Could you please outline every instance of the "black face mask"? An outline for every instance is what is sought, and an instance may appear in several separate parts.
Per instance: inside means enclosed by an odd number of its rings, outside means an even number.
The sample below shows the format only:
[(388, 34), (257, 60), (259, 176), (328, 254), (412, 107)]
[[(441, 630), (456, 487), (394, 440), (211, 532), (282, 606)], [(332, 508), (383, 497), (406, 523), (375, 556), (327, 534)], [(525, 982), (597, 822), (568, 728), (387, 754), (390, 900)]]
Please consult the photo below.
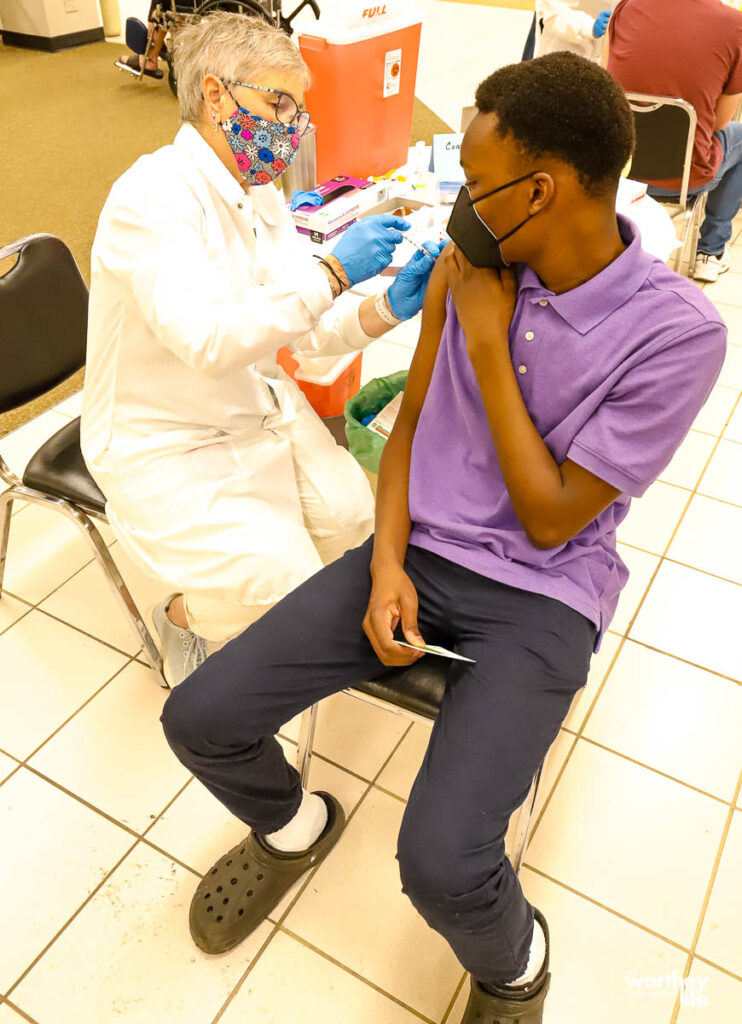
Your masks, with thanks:
[(528, 216), (505, 235), (497, 237), (482, 220), (475, 208), (475, 204), (496, 193), (523, 181), (532, 176), (531, 172), (496, 188), (474, 200), (470, 196), (466, 186), (462, 186), (455, 203), (447, 227), (448, 234), (472, 265), (479, 268), (490, 267), (501, 269), (507, 268), (510, 264), (504, 259), (501, 248), (501, 242), (509, 238), (527, 222), (533, 215)]

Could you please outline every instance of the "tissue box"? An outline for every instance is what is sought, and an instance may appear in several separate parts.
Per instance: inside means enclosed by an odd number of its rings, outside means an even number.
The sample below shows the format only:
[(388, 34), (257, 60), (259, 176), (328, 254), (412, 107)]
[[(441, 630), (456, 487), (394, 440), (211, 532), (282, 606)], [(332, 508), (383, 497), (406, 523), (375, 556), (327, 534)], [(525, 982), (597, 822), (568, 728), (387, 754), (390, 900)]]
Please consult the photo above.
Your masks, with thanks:
[[(385, 181), (374, 182), (345, 175), (339, 175), (316, 187), (314, 191), (327, 198), (324, 206), (319, 207), (304, 205), (291, 212), (298, 232), (307, 236), (315, 243), (322, 244), (346, 230), (357, 218), (371, 207), (383, 202), (388, 197), (389, 183)], [(339, 193), (335, 198), (331, 198), (334, 193)]]

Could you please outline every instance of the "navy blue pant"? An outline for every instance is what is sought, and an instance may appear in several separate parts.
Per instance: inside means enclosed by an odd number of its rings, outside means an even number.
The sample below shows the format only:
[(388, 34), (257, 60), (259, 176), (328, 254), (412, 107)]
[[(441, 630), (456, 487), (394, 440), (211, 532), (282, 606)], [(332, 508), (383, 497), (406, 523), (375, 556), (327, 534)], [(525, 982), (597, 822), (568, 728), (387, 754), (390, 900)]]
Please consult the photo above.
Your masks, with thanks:
[[(447, 939), (463, 966), (483, 983), (509, 982), (525, 970), (533, 930), (533, 911), (503, 850), (509, 819), (527, 795), (535, 771), (556, 736), (576, 691), (585, 684), (596, 629), (588, 619), (559, 601), (501, 584), (420, 548), (410, 546), (404, 566), (419, 594), (419, 628), (427, 642), (444, 645), (476, 660), (476, 664), (451, 662), (447, 687), (422, 766), (412, 788), (399, 835), (397, 853), (403, 890), (429, 925)], [(316, 574), (208, 660), (169, 695), (161, 718), (169, 744), (183, 764), (240, 819), (259, 833), (281, 829), (296, 813), (301, 797), (300, 775), (286, 760), (275, 735), (283, 724), (318, 700), (384, 671), (361, 628), (370, 592), (370, 571), (371, 539)]]

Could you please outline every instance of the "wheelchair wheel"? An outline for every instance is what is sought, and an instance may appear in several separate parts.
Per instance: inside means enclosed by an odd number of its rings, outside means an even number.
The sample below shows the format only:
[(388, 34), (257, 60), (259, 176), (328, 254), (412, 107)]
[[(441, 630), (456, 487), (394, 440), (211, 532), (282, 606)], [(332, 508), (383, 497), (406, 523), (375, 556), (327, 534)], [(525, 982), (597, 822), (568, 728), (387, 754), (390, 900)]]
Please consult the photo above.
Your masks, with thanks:
[[(261, 17), (270, 24), (274, 24), (271, 14), (258, 0), (203, 0), (198, 4), (198, 0), (194, 0), (194, 14), (200, 16), (219, 11)], [(173, 95), (177, 98), (178, 93), (176, 76), (173, 61), (168, 56), (168, 84)]]
[(173, 95), (177, 98), (178, 94), (177, 85), (177, 81), (174, 68), (174, 63), (171, 58), (167, 60), (168, 70), (168, 84)]
[(216, 11), (222, 11), (260, 17), (272, 24), (274, 23), (271, 13), (257, 0), (205, 0), (196, 7), (196, 14), (203, 15)]

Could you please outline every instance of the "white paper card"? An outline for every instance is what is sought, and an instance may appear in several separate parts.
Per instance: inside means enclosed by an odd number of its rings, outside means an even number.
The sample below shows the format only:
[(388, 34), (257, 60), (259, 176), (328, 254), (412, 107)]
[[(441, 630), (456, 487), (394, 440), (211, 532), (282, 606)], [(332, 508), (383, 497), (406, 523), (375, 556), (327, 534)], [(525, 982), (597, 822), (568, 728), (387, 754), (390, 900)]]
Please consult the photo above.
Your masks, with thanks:
[(464, 182), (464, 173), (460, 163), (460, 152), (463, 139), (463, 133), (452, 133), (450, 134), (437, 134), (433, 136), (432, 153), (432, 168), (438, 181), (443, 182)]
[(476, 663), (474, 659), (467, 658), (456, 653), (439, 646), (433, 645), (424, 645), (418, 646), (410, 644), (404, 641), (395, 640), (395, 643), (416, 650), (420, 650), (430, 654), (471, 663)]

